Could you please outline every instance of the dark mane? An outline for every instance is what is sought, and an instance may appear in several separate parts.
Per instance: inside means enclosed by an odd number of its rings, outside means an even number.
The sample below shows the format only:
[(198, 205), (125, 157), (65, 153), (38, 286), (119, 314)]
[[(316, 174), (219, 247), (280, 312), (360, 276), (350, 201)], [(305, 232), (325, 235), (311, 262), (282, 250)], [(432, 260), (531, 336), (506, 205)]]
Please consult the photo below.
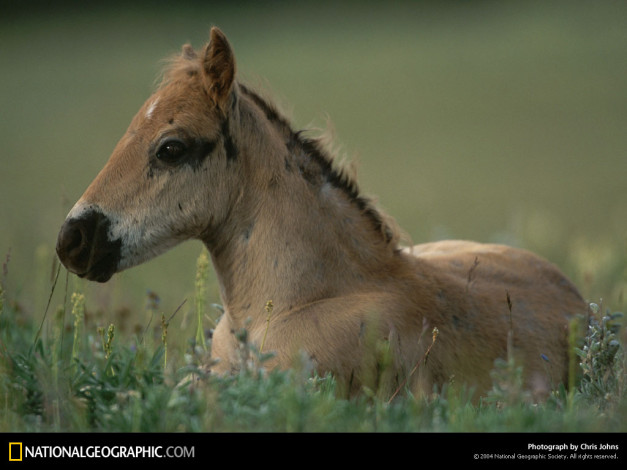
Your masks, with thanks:
[(286, 168), (290, 169), (293, 164), (297, 165), (300, 172), (307, 181), (314, 185), (319, 185), (326, 182), (339, 189), (357, 206), (361, 213), (371, 221), (375, 230), (383, 236), (385, 243), (397, 245), (399, 239), (398, 230), (392, 227), (391, 220), (375, 207), (371, 199), (361, 194), (356, 180), (348, 174), (346, 170), (337, 166), (334, 158), (327, 153), (321, 140), (305, 137), (306, 130), (294, 131), (290, 124), (280, 112), (270, 103), (245, 85), (238, 84), (241, 92), (255, 103), (263, 112), (268, 120), (281, 128), (286, 138), (286, 144), (291, 155), (295, 156), (295, 162), (286, 161)]

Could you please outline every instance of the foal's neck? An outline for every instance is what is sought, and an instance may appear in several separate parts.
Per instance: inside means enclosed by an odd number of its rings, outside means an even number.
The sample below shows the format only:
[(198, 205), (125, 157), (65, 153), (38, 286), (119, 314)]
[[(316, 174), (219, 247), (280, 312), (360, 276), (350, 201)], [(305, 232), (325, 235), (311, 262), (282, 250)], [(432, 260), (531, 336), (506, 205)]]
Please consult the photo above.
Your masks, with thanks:
[[(332, 162), (318, 152), (316, 145), (281, 127), (267, 137), (267, 153), (264, 167), (249, 169), (256, 176), (246, 181), (246, 188), (231, 210), (229, 218), (207, 244), (221, 285), (223, 302), (234, 322), (239, 323), (250, 317), (261, 317), (267, 302), (271, 300), (276, 314), (319, 300), (358, 291), (393, 261), (396, 247), (382, 215), (371, 207), (367, 201), (359, 196), (355, 185), (330, 166)], [(242, 159), (250, 149), (241, 142)]]

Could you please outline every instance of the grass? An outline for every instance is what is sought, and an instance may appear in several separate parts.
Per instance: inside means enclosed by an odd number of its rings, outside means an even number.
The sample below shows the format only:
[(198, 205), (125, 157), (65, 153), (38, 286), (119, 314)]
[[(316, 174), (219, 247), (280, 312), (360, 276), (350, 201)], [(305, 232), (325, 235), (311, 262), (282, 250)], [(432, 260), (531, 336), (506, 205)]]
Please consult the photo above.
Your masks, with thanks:
[[(562, 387), (555, 389), (546, 404), (533, 404), (521, 388), (521, 370), (510, 357), (495, 363), (492, 392), (479, 405), (472, 404), (468, 390), (446, 387), (427, 397), (415, 397), (403, 390), (391, 402), (366, 389), (359, 398), (347, 400), (336, 396), (333, 377), (317, 377), (304, 365), (289, 371), (268, 372), (244, 359), (242, 373), (228, 378), (206, 376), (202, 368), (211, 339), (206, 334), (204, 347), (193, 332), (181, 354), (171, 351), (168, 327), (179, 319), (177, 310), (166, 319), (155, 294), (150, 292), (147, 307), (162, 322), (137, 334), (119, 333), (114, 323), (104, 327), (91, 322), (84, 294), (65, 292), (68, 303), (47, 314), (43, 326), (32, 320), (3, 288), (0, 295), (0, 431), (90, 431), (153, 432), (205, 431), (324, 432), (502, 432), (568, 432), (627, 431), (627, 406), (625, 358), (619, 323), (621, 316), (593, 303), (585, 340), (582, 344), (572, 342), (573, 354), (581, 378), (568, 392)], [(263, 359), (263, 355), (247, 344), (245, 336), (241, 336), (243, 358), (256, 354)], [(198, 265), (197, 292), (202, 289), (203, 252)], [(214, 319), (208, 319), (204, 313), (197, 318), (201, 330)], [(184, 379), (193, 373), (199, 379), (186, 386)]]

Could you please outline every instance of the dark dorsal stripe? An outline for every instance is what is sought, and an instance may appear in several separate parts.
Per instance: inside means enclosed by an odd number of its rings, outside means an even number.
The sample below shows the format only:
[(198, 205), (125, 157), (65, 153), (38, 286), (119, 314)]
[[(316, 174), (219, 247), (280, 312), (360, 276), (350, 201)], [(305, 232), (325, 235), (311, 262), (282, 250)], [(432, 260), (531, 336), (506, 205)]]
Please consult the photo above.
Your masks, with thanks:
[(393, 237), (392, 231), (384, 221), (381, 215), (373, 206), (368, 198), (361, 196), (356, 181), (344, 172), (336, 168), (332, 158), (323, 151), (318, 140), (305, 138), (303, 135), (304, 131), (293, 131), (287, 120), (279, 114), (277, 110), (263, 99), (256, 93), (240, 83), (238, 88), (259, 107), (269, 121), (279, 127), (287, 137), (286, 146), (290, 155), (285, 162), (285, 167), (288, 171), (292, 171), (296, 168), (307, 181), (314, 186), (318, 187), (327, 182), (344, 192), (349, 199), (357, 206), (361, 213), (371, 220), (376, 231), (382, 234), (387, 244)]

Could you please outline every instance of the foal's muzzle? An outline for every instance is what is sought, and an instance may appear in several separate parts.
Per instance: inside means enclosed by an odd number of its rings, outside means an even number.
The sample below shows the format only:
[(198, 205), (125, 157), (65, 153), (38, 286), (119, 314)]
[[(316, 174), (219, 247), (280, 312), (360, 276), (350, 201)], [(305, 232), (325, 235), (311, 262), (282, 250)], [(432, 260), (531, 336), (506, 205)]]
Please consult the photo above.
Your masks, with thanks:
[(107, 216), (97, 210), (91, 209), (83, 213), (79, 217), (66, 219), (59, 233), (56, 250), (60, 260), (68, 270), (91, 281), (104, 282), (108, 281), (117, 270), (121, 254), (121, 240), (109, 241), (109, 231), (111, 223)]

